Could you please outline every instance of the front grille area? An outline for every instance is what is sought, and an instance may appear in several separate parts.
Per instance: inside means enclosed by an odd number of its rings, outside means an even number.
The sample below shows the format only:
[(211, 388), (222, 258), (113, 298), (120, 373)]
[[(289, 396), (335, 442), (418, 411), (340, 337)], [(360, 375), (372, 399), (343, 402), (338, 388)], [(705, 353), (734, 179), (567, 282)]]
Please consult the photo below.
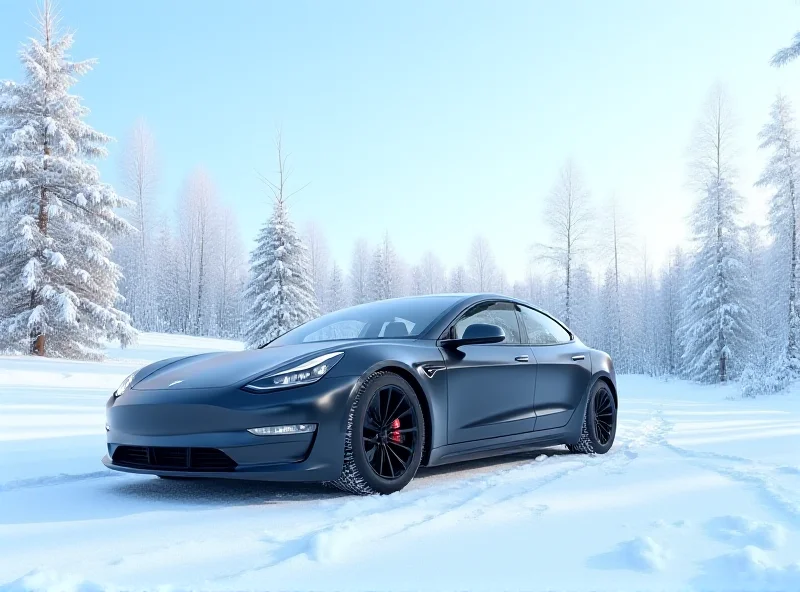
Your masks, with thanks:
[(114, 463), (121, 466), (162, 470), (205, 471), (213, 472), (232, 471), (238, 464), (220, 450), (211, 448), (154, 447), (148, 447), (121, 445), (116, 448), (112, 457)]

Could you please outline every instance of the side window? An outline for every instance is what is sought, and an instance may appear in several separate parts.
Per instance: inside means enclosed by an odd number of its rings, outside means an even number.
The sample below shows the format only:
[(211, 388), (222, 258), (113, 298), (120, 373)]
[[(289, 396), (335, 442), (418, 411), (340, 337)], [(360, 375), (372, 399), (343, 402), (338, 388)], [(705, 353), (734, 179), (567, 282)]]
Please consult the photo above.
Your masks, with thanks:
[(480, 323), (497, 325), (502, 328), (506, 336), (502, 344), (521, 344), (520, 330), (514, 306), (509, 303), (495, 302), (479, 304), (468, 311), (455, 323), (455, 338), (461, 338), (466, 328), (471, 325)]
[(547, 345), (567, 342), (571, 340), (571, 336), (564, 328), (551, 318), (535, 310), (525, 307), (519, 307), (528, 338), (528, 343), (534, 345)]

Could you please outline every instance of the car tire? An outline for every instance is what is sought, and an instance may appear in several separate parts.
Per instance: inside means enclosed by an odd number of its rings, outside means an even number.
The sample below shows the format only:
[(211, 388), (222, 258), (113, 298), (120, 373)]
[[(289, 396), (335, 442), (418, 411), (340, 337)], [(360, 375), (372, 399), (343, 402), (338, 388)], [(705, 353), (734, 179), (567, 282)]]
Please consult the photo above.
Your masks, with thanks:
[[(359, 388), (348, 412), (345, 436), (344, 459), (341, 476), (331, 484), (343, 491), (357, 495), (390, 494), (401, 490), (413, 479), (421, 463), (425, 438), (424, 428), (425, 424), (422, 409), (415, 391), (405, 379), (393, 372), (379, 371), (370, 375)], [(382, 434), (370, 426), (377, 426), (374, 415), (376, 396), (379, 406), (388, 389), (389, 403), (398, 407), (403, 422), (393, 430), (384, 428)], [(375, 457), (381, 453), (388, 459), (388, 469)], [(402, 466), (402, 472), (392, 479), (385, 473), (399, 471)], [(376, 443), (369, 439), (374, 431)], [(387, 417), (392, 413), (387, 403)], [(386, 419), (391, 422), (391, 416)]]
[(615, 437), (617, 424), (617, 414), (616, 403), (608, 383), (599, 379), (593, 386), (587, 398), (581, 429), (580, 437), (577, 443), (568, 445), (569, 450), (574, 453), (593, 454), (605, 454), (612, 448)]

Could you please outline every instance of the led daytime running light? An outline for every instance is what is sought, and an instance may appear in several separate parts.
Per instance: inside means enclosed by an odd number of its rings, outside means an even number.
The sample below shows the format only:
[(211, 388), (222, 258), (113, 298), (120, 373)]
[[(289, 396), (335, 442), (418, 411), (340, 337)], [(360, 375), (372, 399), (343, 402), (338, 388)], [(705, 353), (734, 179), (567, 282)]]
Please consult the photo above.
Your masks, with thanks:
[(316, 424), (294, 424), (290, 425), (271, 426), (247, 429), (247, 431), (257, 436), (290, 435), (311, 433), (315, 431), (317, 426)]
[(292, 368), (264, 376), (249, 384), (245, 388), (259, 392), (313, 383), (323, 377), (343, 356), (344, 352), (333, 352), (319, 356)]

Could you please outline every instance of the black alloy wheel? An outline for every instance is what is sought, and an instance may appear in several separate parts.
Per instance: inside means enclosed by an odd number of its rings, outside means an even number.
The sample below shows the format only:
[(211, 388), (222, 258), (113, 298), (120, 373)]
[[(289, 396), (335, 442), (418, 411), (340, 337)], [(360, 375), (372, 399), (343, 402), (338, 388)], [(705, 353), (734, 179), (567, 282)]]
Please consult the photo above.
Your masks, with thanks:
[(608, 383), (603, 380), (597, 380), (588, 395), (579, 438), (575, 444), (568, 444), (568, 448), (573, 452), (592, 454), (606, 454), (613, 445), (616, 433), (617, 421), (617, 410), (616, 401)]
[(379, 371), (366, 377), (357, 392), (348, 414), (345, 435), (344, 458), (342, 473), (332, 484), (341, 490), (360, 495), (378, 494), (389, 494), (399, 491), (411, 481), (421, 464), (425, 442), (425, 419), (417, 394), (408, 381), (393, 372)]
[(599, 444), (605, 446), (611, 438), (615, 417), (615, 413), (613, 397), (607, 388), (603, 387), (596, 392), (593, 402), (594, 412), (594, 429), (596, 438)]
[(407, 393), (399, 386), (390, 384), (376, 390), (372, 396), (368, 406), (362, 432), (362, 439), (365, 455), (371, 467), (379, 477), (388, 480), (401, 478), (409, 468), (417, 446), (419, 428), (415, 410)]

